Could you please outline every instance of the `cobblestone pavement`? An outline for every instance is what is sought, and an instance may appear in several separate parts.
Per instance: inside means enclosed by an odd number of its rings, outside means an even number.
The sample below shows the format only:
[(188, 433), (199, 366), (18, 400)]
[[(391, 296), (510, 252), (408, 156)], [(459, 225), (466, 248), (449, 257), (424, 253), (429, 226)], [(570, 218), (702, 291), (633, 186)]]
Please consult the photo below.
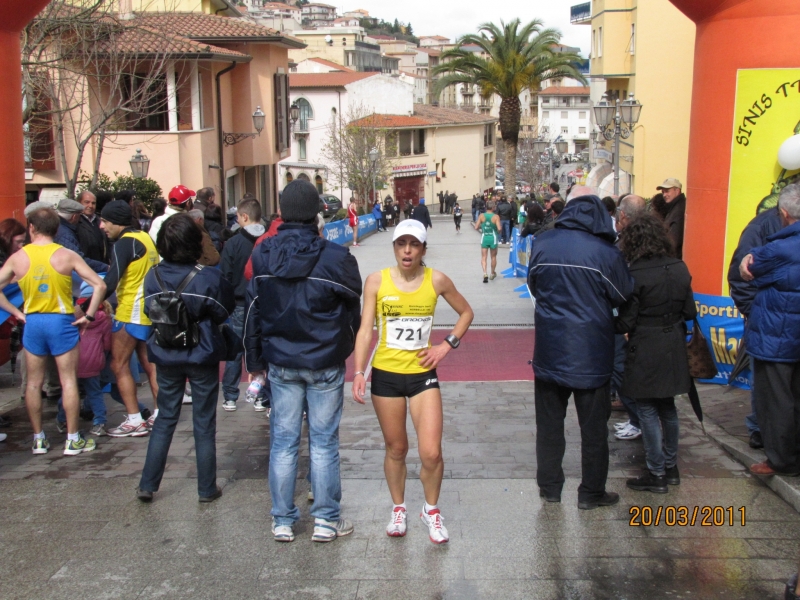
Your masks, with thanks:
[[(679, 598), (760, 599), (781, 597), (783, 583), (797, 567), (800, 515), (703, 432), (684, 398), (679, 400), (681, 431), (679, 464), (683, 482), (664, 496), (627, 490), (624, 478), (638, 474), (643, 466), (642, 441), (617, 441), (609, 431), (611, 453), (608, 489), (622, 494), (619, 506), (579, 512), (576, 503), (580, 472), (579, 429), (572, 405), (568, 410), (564, 467), (567, 478), (560, 505), (541, 502), (535, 480), (535, 421), (532, 382), (443, 382), (445, 479), (440, 503), (452, 541), (444, 546), (433, 546), (415, 515), (423, 500), (412, 425), (407, 500), (412, 517), (406, 538), (388, 538), (384, 532), (391, 505), (382, 472), (383, 442), (372, 407), (354, 404), (347, 393), (341, 433), (343, 491), (342, 514), (356, 525), (355, 534), (326, 545), (312, 543), (307, 493), (308, 448), (301, 449), (296, 499), (302, 513), (294, 544), (277, 544), (271, 538), (267, 481), (269, 420), (241, 400), (237, 412), (218, 411), (218, 476), (225, 495), (214, 504), (197, 504), (190, 404), (186, 406), (172, 445), (165, 479), (152, 505), (142, 505), (133, 498), (148, 439), (101, 439), (95, 453), (64, 458), (59, 450), (65, 436), (54, 429), (55, 406), (46, 404), (45, 430), (54, 447), (47, 456), (30, 454), (30, 429), (16, 388), (0, 389), (0, 410), (14, 422), (0, 449), (0, 598), (48, 598), (78, 594), (92, 598), (227, 598), (534, 599)], [(495, 280), (495, 288), (474, 281), (474, 254), (462, 269), (451, 267), (465, 251), (461, 241), (437, 258), (464, 281), (456, 284), (481, 299), (474, 303), (485, 323), (510, 324), (530, 306), (510, 293), (515, 281)], [(701, 388), (709, 431), (716, 420), (725, 431), (746, 440), (735, 424), (743, 420), (746, 396), (707, 386)], [(357, 251), (368, 256), (370, 247), (388, 241), (383, 234), (370, 237)], [(109, 400), (109, 424), (116, 425), (123, 417), (121, 407)], [(147, 387), (138, 388), (142, 401), (151, 404)]]

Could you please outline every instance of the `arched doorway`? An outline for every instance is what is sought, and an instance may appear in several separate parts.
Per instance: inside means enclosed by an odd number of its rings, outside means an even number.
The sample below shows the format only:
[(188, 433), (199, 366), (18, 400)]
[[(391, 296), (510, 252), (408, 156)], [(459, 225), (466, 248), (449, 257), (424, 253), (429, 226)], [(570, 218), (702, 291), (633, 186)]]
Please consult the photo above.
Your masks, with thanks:
[(286, 175), (286, 184), (288, 184), (292, 182), (294, 178), (291, 172), (287, 170)]
[(309, 177), (306, 173), (302, 172), (297, 176), (298, 181), (299, 180), (301, 180), (310, 182), (310, 178)]
[(316, 175), (315, 179), (315, 183), (318, 193), (321, 194), (323, 193), (323, 181), (321, 176), (320, 175)]

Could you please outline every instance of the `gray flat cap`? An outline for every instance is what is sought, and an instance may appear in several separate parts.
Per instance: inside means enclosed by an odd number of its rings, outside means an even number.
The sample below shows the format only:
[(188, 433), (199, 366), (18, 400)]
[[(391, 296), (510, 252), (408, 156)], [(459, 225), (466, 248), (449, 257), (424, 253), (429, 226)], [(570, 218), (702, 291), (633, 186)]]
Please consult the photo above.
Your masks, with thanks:
[(76, 201), (66, 198), (62, 198), (59, 202), (56, 210), (59, 212), (69, 214), (81, 214), (84, 210), (84, 206), (80, 203)]
[(24, 215), (27, 219), (33, 212), (40, 209), (45, 208), (55, 209), (51, 203), (43, 201), (35, 201), (27, 206), (24, 210)]

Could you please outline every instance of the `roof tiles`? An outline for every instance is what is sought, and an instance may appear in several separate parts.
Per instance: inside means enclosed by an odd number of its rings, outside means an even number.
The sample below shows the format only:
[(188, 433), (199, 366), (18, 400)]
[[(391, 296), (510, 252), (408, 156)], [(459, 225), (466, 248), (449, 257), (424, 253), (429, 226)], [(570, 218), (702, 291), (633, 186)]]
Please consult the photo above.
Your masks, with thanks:
[(367, 127), (390, 128), (425, 127), (436, 126), (475, 125), (496, 122), (495, 118), (489, 115), (469, 113), (458, 109), (443, 108), (424, 104), (414, 104), (414, 115), (396, 115), (374, 114), (359, 120), (355, 124)]
[(330, 72), (326, 73), (291, 73), (289, 77), (290, 84), (290, 88), (313, 88), (317, 87), (330, 88), (343, 87), (348, 84), (379, 74), (375, 72)]

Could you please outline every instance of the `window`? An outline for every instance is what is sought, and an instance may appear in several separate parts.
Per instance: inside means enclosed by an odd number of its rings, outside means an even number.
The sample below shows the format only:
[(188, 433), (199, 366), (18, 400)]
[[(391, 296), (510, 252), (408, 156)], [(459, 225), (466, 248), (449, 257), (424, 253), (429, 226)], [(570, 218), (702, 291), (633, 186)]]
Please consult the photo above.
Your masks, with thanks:
[(299, 160), (303, 161), (307, 160), (307, 152), (306, 141), (303, 137), (298, 140), (298, 152)]
[(592, 57), (597, 57), (597, 55), (596, 30), (593, 29), (592, 31), (591, 48), (590, 52)]
[(597, 43), (598, 41), (597, 54), (597, 58), (602, 57), (603, 53), (603, 31), (602, 27), (599, 27), (598, 30)]
[(397, 132), (393, 131), (385, 133), (385, 153), (387, 157), (396, 157), (397, 153), (398, 137)]
[(412, 151), (412, 130), (403, 130), (399, 132), (399, 152), (401, 156), (407, 156), (411, 155)]
[(587, 128), (585, 127), (579, 127), (579, 133), (582, 134), (586, 134), (587, 132)]
[(581, 120), (585, 120), (586, 118), (586, 111), (579, 111), (579, 119)]
[(295, 102), (300, 109), (299, 118), (299, 122), (298, 120), (299, 127), (298, 131), (309, 131), (309, 120), (313, 119), (313, 111), (308, 101), (303, 98), (298, 98)]
[(542, 103), (545, 104), (549, 104), (550, 102), (550, 98), (548, 97), (543, 97), (542, 99)]
[(569, 129), (568, 126), (562, 126), (561, 129), (561, 133), (563, 134), (567, 134), (569, 133)]
[(414, 154), (419, 155), (425, 153), (425, 129), (419, 129), (413, 130), (414, 146)]
[(564, 120), (568, 119), (568, 111), (561, 111), (560, 117)]
[(494, 152), (484, 153), (484, 178), (490, 178), (494, 176), (495, 167), (493, 158)]
[(484, 146), (490, 146), (494, 145), (494, 128), (493, 124), (488, 124), (484, 126)]
[(549, 111), (542, 111), (542, 118), (545, 119), (549, 119), (550, 114)]
[(198, 74), (200, 89), (200, 99), (201, 107), (200, 111), (201, 117), (201, 128), (211, 128), (215, 127), (214, 102), (213, 96), (214, 92), (213, 79), (210, 69), (200, 63), (198, 70)]
[[(145, 75), (123, 75), (122, 86), (122, 95), (125, 102), (130, 102), (139, 110), (130, 112), (127, 122), (127, 129), (134, 131), (164, 131), (168, 130), (166, 75), (153, 78), (149, 78)], [(149, 90), (145, 93), (141, 88), (146, 83), (144, 79), (148, 79)], [(139, 101), (144, 100), (143, 105)]]
[(319, 194), (323, 194), (323, 180), (321, 176), (316, 174), (315, 179), (315, 185)]
[(289, 148), (290, 142), (289, 99), (288, 73), (275, 73), (273, 77), (274, 100), (276, 135), (276, 149), (280, 153)]
[[(38, 170), (52, 170), (56, 169), (52, 118), (50, 112), (52, 104), (49, 98), (36, 93), (33, 109), (34, 115), (23, 127), (24, 135), (24, 150), (26, 166)], [(40, 83), (45, 84), (47, 75), (41, 74), (33, 76), (41, 79)], [(26, 99), (23, 95), (23, 107), (27, 108)]]
[(635, 35), (635, 24), (631, 24), (631, 30), (630, 49), (630, 53), (631, 55), (635, 54), (635, 44), (636, 40)]

